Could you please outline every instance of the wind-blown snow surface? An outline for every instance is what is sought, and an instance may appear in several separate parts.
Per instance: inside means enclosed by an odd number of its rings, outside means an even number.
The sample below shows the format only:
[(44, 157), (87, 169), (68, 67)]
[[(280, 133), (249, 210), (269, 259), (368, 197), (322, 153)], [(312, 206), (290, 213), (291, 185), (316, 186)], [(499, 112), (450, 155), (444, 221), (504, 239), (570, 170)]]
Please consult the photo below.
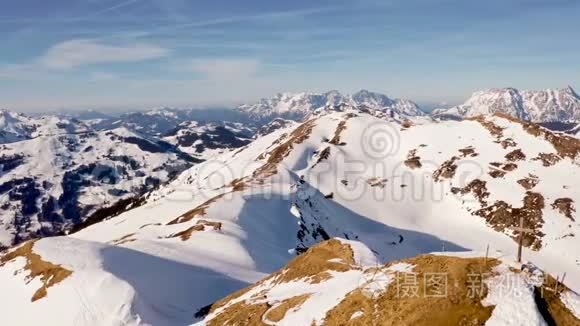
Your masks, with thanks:
[(520, 91), (514, 88), (492, 89), (475, 92), (464, 104), (446, 109), (438, 109), (433, 111), (433, 115), (438, 116), (448, 116), (471, 117), (484, 114), (505, 113), (522, 120), (527, 120), (535, 122), (576, 122), (580, 121), (580, 96), (570, 87), (562, 89), (549, 89), (537, 91), (531, 90), (526, 90)]
[[(521, 124), (499, 117), (490, 117), (488, 121), (502, 128), (503, 138), (511, 138), (526, 155), (513, 170), (498, 179), (489, 175), (491, 162), (506, 162), (505, 156), (515, 147), (504, 148), (481, 121), (446, 122), (403, 125), (356, 111), (345, 111), (314, 117), (297, 127), (282, 128), (256, 140), (245, 148), (224, 154), (217, 159), (197, 165), (151, 195), (146, 204), (66, 237), (41, 239), (32, 249), (45, 260), (72, 270), (71, 276), (48, 288), (46, 297), (34, 302), (29, 299), (39, 285), (39, 277), (26, 284), (27, 270), (15, 275), (14, 271), (22, 268), (24, 262), (19, 258), (0, 267), (0, 285), (11, 290), (0, 292), (0, 302), (4, 302), (0, 322), (6, 324), (54, 321), (62, 325), (138, 324), (181, 325), (196, 321), (194, 314), (204, 307), (232, 292), (257, 281), (281, 267), (299, 252), (317, 242), (333, 237), (356, 240), (368, 247), (383, 262), (435, 251), (483, 251), (488, 244), (495, 256), (513, 256), (517, 246), (506, 229), (493, 229), (483, 218), (472, 214), (482, 204), (470, 194), (454, 195), (451, 187), (465, 187), (476, 178), (486, 182), (489, 203), (500, 200), (519, 208), (527, 191), (516, 181), (534, 174), (540, 182), (532, 190), (543, 195), (546, 205), (541, 209), (543, 222), (534, 227), (543, 234), (539, 251), (524, 250), (524, 258), (556, 275), (567, 273), (565, 284), (576, 291), (580, 290), (579, 249), (576, 238), (579, 227), (574, 211), (572, 221), (549, 204), (560, 198), (580, 199), (578, 158), (563, 157), (553, 165), (546, 166), (534, 158), (540, 153), (555, 153), (554, 146), (543, 138), (526, 132)], [(433, 174), (456, 155), (454, 175), (436, 181)], [(476, 153), (461, 155), (471, 145)], [(422, 166), (408, 162), (417, 156)]]

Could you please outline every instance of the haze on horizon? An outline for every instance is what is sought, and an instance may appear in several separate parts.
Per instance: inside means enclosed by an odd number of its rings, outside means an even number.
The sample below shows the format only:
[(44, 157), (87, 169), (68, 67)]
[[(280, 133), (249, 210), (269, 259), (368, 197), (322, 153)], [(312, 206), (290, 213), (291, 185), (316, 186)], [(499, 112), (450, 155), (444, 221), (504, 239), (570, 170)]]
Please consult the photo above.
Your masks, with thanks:
[(63, 0), (47, 1), (24, 0), (4, 4), (0, 19), (0, 40), (4, 48), (0, 59), (0, 107), (23, 112), (46, 110), (87, 108), (119, 110), (160, 106), (231, 106), (288, 91), (324, 91), (336, 89), (344, 93), (351, 93), (363, 88), (423, 103), (460, 103), (476, 90), (494, 87), (514, 87), (522, 89), (557, 88), (580, 85), (580, 43), (575, 42), (580, 25), (580, 2), (571, 0), (492, 0), (488, 1), (430, 0), (393, 1), (367, 0), (276, 1), (252, 0), (242, 2), (222, 0), (198, 3), (182, 0)]

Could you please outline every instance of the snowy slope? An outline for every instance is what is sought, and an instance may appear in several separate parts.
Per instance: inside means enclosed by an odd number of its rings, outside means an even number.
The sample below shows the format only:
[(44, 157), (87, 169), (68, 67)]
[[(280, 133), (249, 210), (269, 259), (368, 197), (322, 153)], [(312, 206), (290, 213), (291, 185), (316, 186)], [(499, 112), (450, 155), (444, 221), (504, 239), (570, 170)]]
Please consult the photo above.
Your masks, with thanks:
[(508, 114), (519, 119), (537, 122), (576, 122), (580, 121), (580, 97), (570, 86), (564, 89), (528, 90), (521, 91), (511, 88), (495, 89), (491, 89), (475, 92), (464, 104), (446, 109), (438, 109), (433, 111), (433, 116), (448, 116), (471, 117), (479, 115), (491, 114), (500, 112)]
[[(31, 299), (43, 285), (40, 271), (28, 283), (24, 280), (38, 264), (25, 269), (26, 256), (36, 257), (23, 250), (21, 255), (8, 256), (0, 270), (0, 285), (9, 287), (10, 291), (0, 293), (6, 312), (0, 315), (2, 323), (52, 321), (63, 325), (139, 324), (180, 325), (201, 321), (209, 305), (229, 294), (268, 276), (316, 243), (336, 237), (361, 243), (359, 260), (369, 264), (389, 262), (435, 251), (484, 251), (489, 244), (492, 256), (512, 259), (517, 248), (509, 227), (517, 225), (522, 214), (533, 233), (525, 237), (524, 259), (557, 276), (567, 273), (565, 284), (573, 291), (580, 291), (579, 252), (576, 237), (580, 227), (575, 208), (580, 197), (578, 140), (560, 135), (502, 116), (460, 121), (402, 123), (353, 110), (313, 116), (304, 123), (279, 129), (256, 140), (247, 146), (194, 166), (177, 177), (174, 181), (151, 194), (143, 205), (65, 237), (41, 239), (31, 249), (42, 259), (69, 271), (59, 273), (61, 281), (45, 285), (46, 295), (31, 303)], [(319, 283), (332, 293), (316, 303), (318, 315), (339, 303), (349, 289), (359, 286), (360, 270), (341, 276), (339, 284)], [(566, 302), (576, 302), (576, 295), (566, 293)]]
[(345, 104), (352, 106), (366, 106), (370, 111), (387, 112), (393, 112), (393, 114), (408, 116), (420, 116), (424, 115), (417, 104), (405, 99), (391, 99), (385, 95), (365, 90), (363, 90), (351, 95), (343, 95), (338, 92), (333, 90), (325, 93), (281, 93), (272, 98), (260, 100), (257, 104), (248, 104), (238, 107), (239, 110), (249, 115), (254, 121), (263, 122), (268, 122), (276, 118), (280, 118), (292, 120), (300, 120), (319, 109), (334, 110)]
[[(72, 133), (54, 134), (52, 130), (40, 128), (35, 131), (53, 134), (49, 136), (40, 135), (33, 139), (1, 145), (0, 164), (0, 247), (6, 247), (32, 237), (53, 235), (82, 222), (99, 209), (113, 205), (120, 200), (134, 197), (165, 182), (194, 163), (192, 158), (176, 149), (170, 144), (147, 138), (123, 128), (109, 131), (95, 132), (80, 132), (76, 129), (71, 129)], [(58, 130), (65, 130), (69, 126), (64, 126)]]

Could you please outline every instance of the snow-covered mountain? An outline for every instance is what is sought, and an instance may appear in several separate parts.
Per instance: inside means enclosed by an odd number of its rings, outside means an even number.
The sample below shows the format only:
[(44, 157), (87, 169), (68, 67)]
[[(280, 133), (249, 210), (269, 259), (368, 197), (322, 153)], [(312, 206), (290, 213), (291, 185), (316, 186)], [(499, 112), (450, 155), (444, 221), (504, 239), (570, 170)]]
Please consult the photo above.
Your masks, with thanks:
[(77, 130), (75, 125), (61, 125), (56, 131), (45, 127), (56, 125), (50, 122), (57, 117), (51, 117), (34, 132), (50, 132), (49, 136), (42, 135), (32, 139), (1, 145), (0, 158), (0, 247), (7, 247), (26, 239), (54, 235), (62, 232), (86, 221), (96, 214), (103, 214), (103, 210), (125, 200), (131, 199), (162, 184), (192, 165), (196, 160), (167, 143), (141, 135), (123, 128), (98, 132)]
[(94, 128), (102, 130), (112, 129), (122, 127), (142, 133), (147, 135), (160, 136), (171, 130), (181, 123), (189, 120), (188, 111), (168, 108), (160, 108), (162, 109), (157, 109), (140, 112), (134, 112), (126, 113), (114, 118), (100, 120), (93, 124)]
[(33, 131), (35, 130), (36, 126), (34, 123), (33, 119), (23, 114), (12, 112), (7, 110), (1, 109), (0, 112), (0, 143), (7, 143), (21, 140), (29, 138)]
[(238, 122), (249, 122), (245, 114), (235, 110), (214, 108), (206, 109), (184, 109), (160, 108), (145, 111), (124, 113), (119, 116), (108, 119), (96, 119), (90, 120), (90, 124), (96, 129), (105, 130), (123, 127), (148, 135), (160, 137), (173, 130), (179, 125), (190, 121), (194, 122), (221, 122), (225, 121)]
[(528, 90), (519, 91), (513, 88), (492, 89), (475, 92), (464, 104), (446, 109), (438, 109), (433, 111), (433, 116), (472, 117), (483, 114), (504, 113), (520, 119), (535, 122), (580, 122), (580, 97), (570, 86), (564, 89)]
[(280, 118), (276, 118), (269, 123), (262, 125), (256, 132), (256, 133), (255, 137), (261, 137), (269, 134), (275, 131), (283, 128), (287, 128), (297, 123), (297, 122)]
[(93, 109), (87, 109), (85, 110), (64, 110), (49, 112), (47, 114), (71, 119), (75, 119), (83, 121), (104, 120), (114, 118), (110, 115)]
[(260, 123), (268, 122), (276, 118), (280, 118), (299, 121), (314, 112), (321, 109), (328, 110), (333, 110), (340, 109), (341, 105), (354, 106), (363, 106), (373, 112), (388, 113), (393, 115), (414, 116), (420, 116), (424, 115), (417, 104), (405, 99), (392, 99), (382, 94), (363, 90), (351, 95), (343, 95), (337, 91), (333, 90), (325, 93), (281, 93), (272, 98), (261, 99), (257, 104), (248, 104), (238, 107), (238, 110), (249, 115), (251, 119)]
[[(148, 196), (140, 206), (66, 236), (46, 238), (10, 249), (0, 259), (0, 300), (3, 304), (1, 324), (115, 325), (138, 324), (166, 325), (207, 324), (246, 324), (258, 317), (255, 324), (324, 324), (346, 324), (359, 317), (364, 325), (375, 302), (382, 308), (390, 297), (352, 302), (367, 285), (366, 276), (374, 271), (386, 276), (385, 288), (395, 271), (455, 273), (462, 279), (449, 281), (456, 296), (426, 303), (416, 317), (444, 318), (436, 313), (458, 311), (498, 326), (507, 315), (514, 320), (542, 324), (556, 310), (574, 324), (580, 319), (580, 252), (577, 239), (580, 229), (576, 209), (580, 194), (580, 141), (501, 114), (468, 120), (435, 122), (426, 120), (404, 122), (343, 107), (342, 111), (311, 114), (307, 121), (281, 128), (257, 139), (239, 150), (227, 152), (209, 161), (194, 166)], [(518, 225), (522, 216), (529, 231), (524, 238), (524, 260), (562, 281), (563, 273), (567, 276), (547, 306), (535, 302), (529, 292), (535, 289), (514, 261), (517, 246), (512, 228)], [(467, 302), (461, 295), (467, 289), (466, 272), (482, 274), (481, 259), (470, 263), (468, 256), (482, 257), (489, 245), (489, 267), (496, 266), (498, 274), (522, 278), (524, 294), (518, 300), (495, 291), (500, 287), (492, 275), (482, 280), (483, 295)], [(461, 252), (456, 260), (417, 255), (441, 251)], [(406, 310), (392, 311), (389, 318), (407, 318)], [(327, 254), (317, 255), (317, 248), (328, 248)]]
[(9, 143), (44, 136), (50, 136), (62, 134), (87, 132), (89, 128), (86, 124), (79, 120), (72, 118), (59, 117), (52, 115), (48, 115), (37, 117), (31, 117), (27, 115), (6, 110), (0, 110), (0, 144)]
[(255, 132), (253, 128), (247, 127), (240, 123), (235, 123), (225, 122), (219, 123), (215, 122), (203, 123), (196, 121), (188, 121), (180, 124), (175, 128), (163, 136), (164, 140), (176, 146), (181, 150), (197, 158), (205, 160), (228, 151), (244, 146), (251, 142)]

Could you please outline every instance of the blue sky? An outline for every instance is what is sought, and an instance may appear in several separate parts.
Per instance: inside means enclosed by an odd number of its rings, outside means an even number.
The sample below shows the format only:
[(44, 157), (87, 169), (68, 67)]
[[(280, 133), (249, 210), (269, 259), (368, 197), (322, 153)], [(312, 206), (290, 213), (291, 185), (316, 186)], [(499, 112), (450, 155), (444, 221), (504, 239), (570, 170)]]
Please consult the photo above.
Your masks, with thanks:
[(349, 93), (362, 88), (383, 92), (392, 97), (406, 97), (421, 103), (462, 102), (475, 90), (492, 87), (551, 88), (580, 85), (580, 0), (497, 0), (479, 1), (457, 0), (340, 0), (326, 1), (220, 0), (208, 1), (164, 0), (21, 0), (4, 2), (0, 14), (0, 107), (24, 111), (37, 111), (64, 108), (136, 109), (160, 106), (202, 106), (229, 105), (252, 101), (284, 91), (322, 91), (334, 89)]

